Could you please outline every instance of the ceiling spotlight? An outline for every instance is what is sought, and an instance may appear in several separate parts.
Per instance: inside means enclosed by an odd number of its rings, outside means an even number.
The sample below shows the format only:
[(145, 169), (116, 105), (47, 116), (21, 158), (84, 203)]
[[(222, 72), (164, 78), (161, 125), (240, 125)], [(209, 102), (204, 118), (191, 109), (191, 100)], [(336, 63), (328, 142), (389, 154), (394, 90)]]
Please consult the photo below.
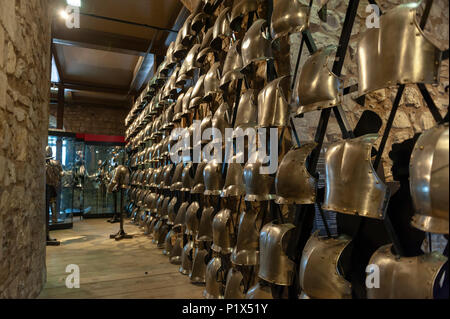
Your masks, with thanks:
[(77, 7), (81, 7), (81, 0), (67, 0), (67, 4), (71, 6)]
[(60, 10), (59, 13), (60, 17), (65, 20), (67, 20), (69, 17), (68, 13), (64, 10)]

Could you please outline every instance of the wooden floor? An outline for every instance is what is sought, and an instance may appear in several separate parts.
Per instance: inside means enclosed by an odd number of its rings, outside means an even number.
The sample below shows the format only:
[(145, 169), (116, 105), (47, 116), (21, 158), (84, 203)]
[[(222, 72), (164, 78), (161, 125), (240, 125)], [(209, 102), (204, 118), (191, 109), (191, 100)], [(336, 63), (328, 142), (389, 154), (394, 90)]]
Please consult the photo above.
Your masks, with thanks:
[[(79, 220), (75, 217), (73, 229), (52, 231), (50, 236), (61, 241), (61, 246), (47, 246), (47, 283), (39, 298), (120, 298), (151, 298), (170, 299), (174, 298), (191, 299), (203, 298), (204, 286), (192, 285), (188, 277), (178, 272), (179, 266), (170, 264), (167, 256), (162, 255), (162, 250), (157, 248), (139, 227), (125, 222), (125, 231), (135, 237), (118, 241), (109, 238), (109, 234), (118, 232), (119, 223), (111, 224), (104, 219), (91, 219)], [(65, 281), (68, 274), (65, 270), (68, 264), (77, 264), (80, 269), (80, 288), (66, 289)]]

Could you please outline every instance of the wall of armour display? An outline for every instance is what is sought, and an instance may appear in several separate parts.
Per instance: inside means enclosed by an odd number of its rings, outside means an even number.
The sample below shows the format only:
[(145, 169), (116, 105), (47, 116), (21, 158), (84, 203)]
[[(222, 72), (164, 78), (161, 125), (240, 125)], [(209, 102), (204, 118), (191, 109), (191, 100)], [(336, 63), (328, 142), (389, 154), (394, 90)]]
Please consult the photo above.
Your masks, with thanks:
[[(317, 45), (310, 22), (314, 19), (327, 20), (327, 8), (333, 1), (251, 0), (199, 0), (168, 49), (165, 59), (136, 102), (125, 121), (130, 174), (128, 194), (130, 218), (168, 258), (168, 262), (180, 265), (180, 273), (189, 276), (192, 283), (205, 284), (204, 297), (209, 298), (314, 298), (448, 298), (449, 183), (448, 178), (449, 137), (448, 110), (439, 110), (430, 93), (430, 85), (439, 85), (441, 64), (448, 59), (448, 51), (438, 47), (423, 33), (433, 1), (392, 5), (381, 13), (379, 28), (369, 28), (360, 35), (356, 49), (349, 46), (357, 12), (367, 4), (357, 0), (345, 1), (345, 15), (338, 30), (338, 45)], [(403, 92), (413, 85), (423, 97), (423, 109), (434, 119), (432, 127), (391, 145), (393, 123), (399, 115)], [(385, 87), (393, 90), (395, 98), (384, 119), (364, 106), (364, 100), (372, 93)], [(348, 50), (356, 50), (358, 82), (350, 85), (343, 74)], [(296, 127), (296, 118), (307, 118), (312, 111), (319, 115), (312, 140)], [(349, 94), (357, 95), (360, 117), (350, 126), (345, 106)], [(327, 127), (330, 120), (336, 121), (342, 135), (337, 141), (326, 140)], [(228, 128), (249, 132), (241, 148), (235, 135), (226, 139)], [(393, 180), (385, 179), (385, 157), (393, 162), (388, 168)], [(433, 238), (445, 243), (445, 249), (436, 249)], [(300, 34), (300, 45), (292, 44), (295, 34)], [(263, 172), (271, 164), (277, 168), (275, 172)]]

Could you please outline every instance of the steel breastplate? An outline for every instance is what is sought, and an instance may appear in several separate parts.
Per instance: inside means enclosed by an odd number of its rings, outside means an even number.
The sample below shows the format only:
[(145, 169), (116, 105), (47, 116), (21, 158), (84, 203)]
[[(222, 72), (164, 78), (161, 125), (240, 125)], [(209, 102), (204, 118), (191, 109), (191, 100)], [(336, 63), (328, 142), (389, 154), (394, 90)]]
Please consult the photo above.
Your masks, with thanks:
[(309, 6), (303, 4), (298, 0), (279, 0), (274, 4), (273, 12), (271, 18), (271, 33), (273, 40), (275, 40), (281, 37), (286, 36), (292, 33), (299, 33), (303, 31), (308, 28), (309, 20)]
[(164, 247), (163, 254), (165, 255), (169, 255), (173, 248), (176, 240), (177, 234), (172, 230), (170, 230), (167, 234), (164, 241)]
[(264, 60), (268, 60), (273, 58), (271, 43), (268, 39), (266, 32), (267, 25), (267, 21), (263, 19), (257, 19), (248, 30), (245, 35), (242, 41), (241, 51), (243, 63), (243, 72), (246, 72), (251, 63), (254, 62)]
[(241, 196), (245, 194), (245, 189), (243, 179), (243, 168), (241, 164), (233, 162), (228, 164), (227, 173), (226, 175), (224, 187), (221, 194), (221, 197), (237, 197)]
[(178, 163), (175, 169), (172, 179), (172, 184), (170, 188), (171, 191), (180, 190), (182, 186), (182, 180), (181, 182), (182, 173), (184, 166), (182, 162)]
[(195, 248), (194, 254), (194, 258), (192, 267), (192, 271), (190, 275), (189, 275), (191, 283), (205, 283), (206, 279), (206, 270), (207, 264), (209, 260), (207, 260), (208, 255), (208, 251), (205, 249)]
[(316, 146), (316, 143), (308, 143), (301, 146), (290, 151), (284, 156), (278, 168), (275, 181), (276, 192), (277, 194), (276, 202), (279, 204), (312, 204), (315, 202), (316, 194), (316, 186), (317, 180), (309, 174), (306, 168), (306, 160), (309, 155)]
[(243, 18), (245, 15), (251, 12), (257, 11), (258, 7), (263, 1), (261, 0), (240, 0), (240, 1), (233, 3), (233, 7), (231, 15), (230, 24), (231, 29), (234, 31), (239, 31), (240, 29)]
[(181, 35), (180, 39), (180, 43), (184, 46), (189, 46), (194, 38), (195, 34), (191, 28), (192, 21), (194, 17), (194, 14), (190, 14), (186, 19), (182, 27), (179, 31)]
[(213, 251), (224, 254), (228, 254), (232, 251), (234, 244), (232, 233), (231, 214), (231, 210), (227, 209), (222, 209), (215, 215), (213, 221), (212, 225), (213, 235), (213, 243), (211, 247)]
[(207, 299), (224, 299), (224, 292), (222, 264), (220, 257), (215, 256), (211, 259), (207, 266), (206, 271), (206, 288), (204, 294)]
[(197, 216), (197, 213), (200, 207), (197, 201), (191, 203), (187, 209), (186, 214), (185, 220), (186, 228), (185, 234), (194, 236), (194, 239), (198, 231), (199, 224), (199, 220)]
[(168, 220), (168, 207), (171, 200), (171, 198), (170, 196), (166, 196), (162, 204), (161, 211), (161, 218), (164, 220)]
[(399, 258), (392, 254), (392, 245), (390, 244), (381, 247), (374, 253), (368, 264), (374, 264), (378, 266), (380, 271), (379, 284), (379, 288), (367, 288), (367, 299), (433, 299), (433, 288), (438, 275), (447, 258), (439, 253), (435, 252), (414, 257), (403, 257)]
[(160, 167), (153, 169), (152, 183), (151, 181), (150, 187), (157, 188), (159, 185), (160, 176), (162, 168)]
[(129, 182), (129, 173), (128, 169), (124, 166), (122, 165), (120, 165), (116, 168), (115, 173), (113, 179), (117, 186), (118, 184), (121, 189), (126, 189), (130, 186), (128, 186)]
[(224, 183), (221, 170), (223, 164), (212, 161), (207, 164), (204, 169), (203, 174), (204, 179), (205, 189), (204, 195), (220, 195), (223, 187)]
[(309, 239), (304, 248), (301, 259), (299, 272), (300, 284), (303, 290), (310, 298), (329, 299), (338, 299), (351, 298), (351, 284), (343, 278), (338, 269), (339, 260), (344, 250), (351, 241), (350, 237), (343, 235), (337, 238), (323, 239), (318, 237), (319, 232), (317, 230)]
[(210, 43), (212, 39), (213, 32), (213, 28), (209, 28), (204, 35), (202, 41), (199, 53), (198, 54), (196, 59), (198, 63), (203, 63), (208, 53), (212, 51), (211, 46), (210, 48)]
[(258, 282), (257, 284), (253, 286), (248, 290), (246, 294), (245, 299), (274, 299), (273, 296), (272, 291), (270, 286), (262, 285)]
[(210, 206), (211, 207), (206, 207), (203, 209), (200, 221), (199, 227), (199, 231), (197, 237), (198, 241), (211, 241), (213, 240), (213, 236), (212, 225), (215, 213), (215, 212), (214, 208)]
[[(193, 77), (193, 73), (195, 69), (199, 67), (199, 66), (196, 61), (196, 57), (198, 53), (200, 46), (200, 44), (194, 44), (190, 50), (189, 51), (180, 69), (178, 76), (179, 79), (181, 75), (185, 75), (187, 79)], [(178, 86), (179, 82), (177, 79), (177, 84)], [(184, 80), (182, 84), (186, 84)]]
[(189, 109), (193, 109), (198, 107), (202, 102), (203, 98), (205, 94), (204, 87), (204, 80), (206, 75), (201, 75), (195, 84), (193, 88), (193, 90), (191, 94), (191, 98), (189, 104)]
[(152, 233), (152, 243), (157, 244), (159, 244), (160, 234), (161, 227), (163, 226), (163, 221), (159, 219), (158, 219), (156, 223), (153, 228)]
[(215, 50), (222, 50), (222, 38), (226, 37), (231, 36), (230, 19), (230, 14), (231, 8), (225, 7), (219, 14), (215, 22), (213, 27), (212, 40), (210, 44), (211, 48)]
[(255, 127), (257, 124), (258, 113), (257, 106), (255, 99), (255, 90), (249, 89), (241, 95), (237, 111), (235, 124), (235, 128), (240, 128), (244, 130), (249, 127)]
[(175, 195), (170, 201), (168, 207), (168, 217), (167, 224), (169, 225), (173, 225), (175, 221), (176, 217), (176, 213), (175, 210), (178, 199)]
[(245, 295), (243, 291), (243, 276), (242, 274), (239, 270), (232, 268), (228, 271), (225, 287), (224, 290), (224, 299), (244, 299)]
[(159, 230), (157, 242), (157, 248), (160, 249), (164, 249), (165, 245), (165, 239), (169, 231), (169, 226), (164, 222), (166, 221), (162, 220), (162, 224)]
[(163, 216), (162, 215), (162, 208), (165, 198), (165, 196), (161, 194), (158, 198), (156, 202), (156, 215), (159, 217)]
[(422, 133), (416, 143), (411, 157), (410, 168), (410, 188), (415, 210), (415, 215), (413, 216), (411, 224), (415, 227), (426, 232), (438, 233), (445, 234), (449, 234), (449, 126), (447, 124), (434, 127)]
[(328, 46), (319, 50), (309, 57), (303, 66), (298, 80), (296, 84), (297, 86), (295, 90), (296, 96), (295, 98), (299, 106), (296, 114), (298, 115), (313, 111), (331, 107), (341, 104), (343, 91), (343, 81), (330, 70), (328, 65), (336, 48), (333, 46)]
[(293, 224), (275, 224), (271, 222), (265, 225), (262, 229), (260, 235), (260, 240), (259, 244), (260, 248), (260, 266), (258, 276), (262, 279), (270, 283), (285, 286), (289, 286), (292, 282), (294, 275), (295, 264), (285, 253), (286, 246), (295, 227)]
[(184, 95), (182, 101), (182, 107), (183, 111), (182, 114), (185, 118), (189, 113), (193, 112), (192, 111), (189, 107), (190, 100), (193, 89), (193, 87), (191, 86)]
[(173, 228), (175, 230), (181, 229), (180, 231), (180, 233), (183, 228), (185, 224), (185, 218), (187, 209), (189, 205), (189, 202), (183, 202), (179, 208), (175, 220)]
[(181, 257), (181, 265), (178, 271), (184, 275), (188, 275), (190, 274), (192, 270), (193, 252), (194, 247), (193, 246), (193, 241), (188, 241), (188, 243), (184, 246)]
[(174, 109), (174, 114), (173, 121), (176, 122), (180, 122), (183, 114), (182, 102), (184, 97), (184, 92), (179, 95), (178, 95)]
[(222, 77), (220, 83), (220, 88), (225, 89), (228, 84), (234, 79), (238, 79), (243, 77), (243, 75), (240, 71), (243, 65), (242, 58), (240, 53), (241, 41), (237, 39), (232, 45), (227, 53), (227, 54), (222, 71)]
[(182, 240), (181, 236), (178, 236), (176, 239), (175, 244), (174, 244), (169, 256), (169, 262), (173, 264), (177, 264), (177, 265), (181, 263), (181, 256), (183, 248), (182, 244)]
[[(274, 177), (273, 177), (268, 174), (260, 174), (259, 170), (262, 164), (258, 159), (252, 161), (248, 161), (244, 168), (244, 183), (246, 192), (245, 201), (264, 201), (274, 199), (275, 197)], [(255, 153), (254, 155), (256, 158), (257, 156)]]
[(182, 175), (182, 186), (180, 190), (181, 191), (183, 191), (190, 192), (192, 185), (193, 181), (190, 172), (192, 168), (192, 162), (190, 162), (186, 164), (187, 165), (183, 168)]
[(151, 209), (153, 202), (154, 201), (156, 197), (154, 196), (157, 194), (149, 191), (146, 195), (144, 199), (144, 209), (149, 210)]
[(174, 170), (174, 166), (173, 164), (169, 164), (164, 168), (163, 173), (163, 177), (161, 183), (161, 188), (164, 189), (170, 189), (172, 178), (172, 177)]
[(236, 245), (233, 249), (231, 257), (232, 262), (237, 265), (257, 265), (259, 262), (259, 232), (257, 228), (258, 211), (254, 210), (242, 212), (240, 216), (238, 230)]
[(206, 161), (202, 161), (202, 162), (198, 164), (195, 174), (193, 182), (193, 185), (191, 189), (191, 194), (203, 194), (205, 190), (205, 188), (203, 174), (204, 169), (207, 164), (207, 162)]
[(282, 76), (267, 84), (258, 95), (258, 126), (263, 127), (283, 127), (288, 125), (288, 110), (289, 106), (285, 95), (282, 86), (284, 84), (289, 80), (290, 76)]
[(219, 62), (215, 62), (210, 68), (206, 74), (204, 80), (204, 85), (205, 95), (203, 100), (206, 101), (211, 101), (214, 94), (219, 93), (221, 92), (220, 87), (220, 69), (219, 71), (220, 64)]
[(409, 3), (400, 5), (383, 14), (380, 18), (380, 27), (368, 29), (362, 37), (358, 45), (359, 91), (361, 95), (376, 90), (401, 84), (422, 83), (437, 83), (438, 79), (442, 52), (427, 39), (416, 20), (416, 11), (421, 3)]
[(221, 135), (220, 138), (215, 131), (214, 133), (213, 131), (213, 139), (217, 139), (221, 138), (222, 140), (225, 139), (225, 129), (229, 127), (230, 127), (230, 120), (229, 107), (227, 103), (223, 102), (217, 109), (214, 114), (211, 120), (212, 129), (213, 128), (214, 128), (220, 131)]
[(379, 219), (384, 219), (385, 210), (389, 196), (388, 188), (386, 186), (378, 176), (373, 168), (371, 161), (371, 152), (372, 146), (378, 137), (378, 134), (369, 134), (357, 138), (344, 140), (336, 143), (330, 146), (325, 154), (326, 189), (324, 202), (322, 208), (325, 210), (329, 210), (341, 213)]

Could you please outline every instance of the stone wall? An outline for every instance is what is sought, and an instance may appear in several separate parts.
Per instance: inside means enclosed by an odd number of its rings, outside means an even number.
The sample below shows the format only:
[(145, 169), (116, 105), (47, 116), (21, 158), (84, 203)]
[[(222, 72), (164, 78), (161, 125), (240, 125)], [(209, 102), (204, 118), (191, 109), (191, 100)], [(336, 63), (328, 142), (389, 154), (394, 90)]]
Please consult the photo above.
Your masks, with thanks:
[[(125, 133), (124, 121), (129, 109), (117, 107), (111, 107), (75, 105), (65, 106), (64, 113), (64, 118), (63, 122), (65, 130), (70, 132), (106, 135), (112, 135), (123, 136)], [(57, 105), (50, 105), (50, 115), (56, 117), (57, 113)]]
[[(387, 181), (392, 179), (391, 162), (388, 156), (392, 143), (397, 143), (412, 137), (416, 133), (420, 132), (435, 125), (434, 121), (423, 100), (419, 90), (416, 85), (408, 85), (405, 89), (393, 126), (392, 130), (383, 154), (383, 165)], [(319, 1), (315, 1), (312, 11), (310, 29), (314, 40), (318, 48), (333, 44), (337, 46), (346, 10), (349, 0), (331, 0), (328, 4), (328, 17), (327, 22), (322, 22), (316, 14), (318, 10), (317, 5)], [(364, 110), (371, 110), (377, 113), (383, 121), (383, 126), (380, 131), (381, 136), (388, 118), (397, 89), (383, 89), (367, 95), (364, 107), (354, 102), (357, 92), (345, 96), (343, 106), (351, 128), (354, 128), (360, 116)], [(449, 40), (449, 2), (445, 0), (435, 0), (426, 26), (425, 32), (441, 50), (447, 49)], [(360, 1), (360, 3), (342, 73), (345, 81), (344, 87), (357, 83), (358, 74), (356, 56), (357, 44), (361, 35), (366, 29), (365, 21), (368, 14), (365, 11), (368, 1)], [(449, 82), (448, 60), (442, 63), (439, 86), (435, 87), (427, 85), (429, 91), (443, 116), (447, 113), (449, 102), (449, 96), (445, 89)], [(295, 119), (295, 123), (301, 139), (313, 139), (317, 124), (319, 120), (320, 111), (308, 113), (301, 119)], [(332, 142), (341, 138), (341, 132), (332, 112), (332, 114), (326, 135), (325, 142)], [(291, 40), (291, 70), (294, 70), (300, 39), (300, 35), (292, 35)], [(399, 4), (412, 2), (408, 0), (378, 0), (377, 2), (383, 12)], [(300, 65), (308, 58), (309, 54), (305, 46)], [(378, 145), (382, 137), (377, 140)]]
[(34, 298), (40, 293), (46, 278), (45, 255), (45, 168), (44, 151), (47, 140), (49, 87), (50, 79), (50, 19), (47, 0), (0, 0), (0, 7), (0, 298)]

